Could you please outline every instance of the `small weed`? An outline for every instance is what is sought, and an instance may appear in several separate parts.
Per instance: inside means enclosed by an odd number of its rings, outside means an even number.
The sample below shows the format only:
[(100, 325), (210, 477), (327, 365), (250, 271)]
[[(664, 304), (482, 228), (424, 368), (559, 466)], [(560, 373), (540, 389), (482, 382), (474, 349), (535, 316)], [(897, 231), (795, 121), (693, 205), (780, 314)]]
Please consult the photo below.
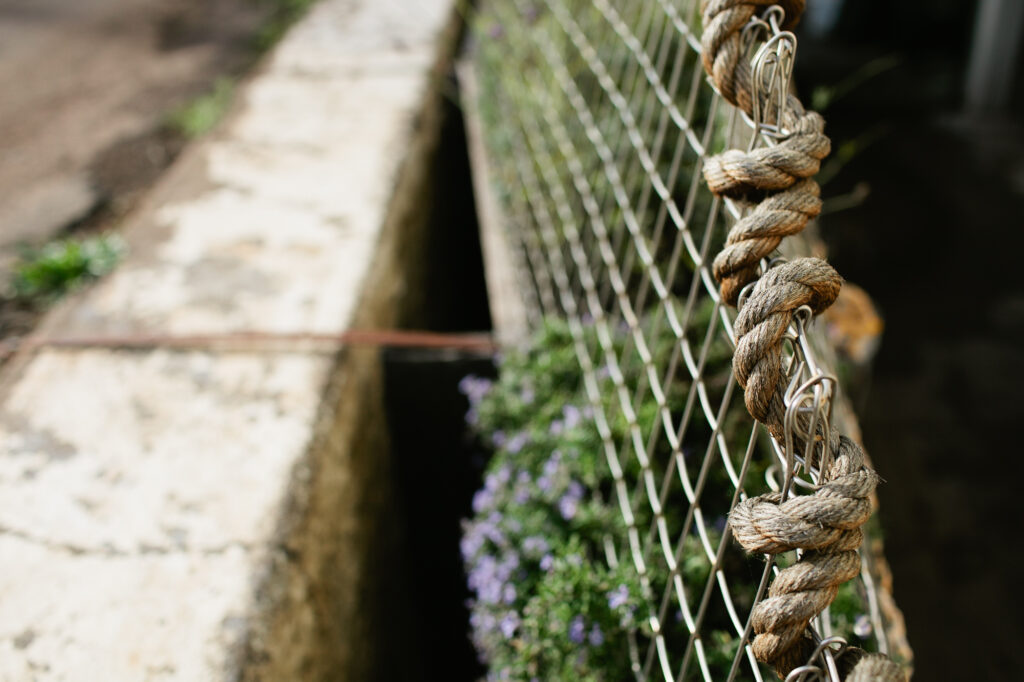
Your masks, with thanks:
[(53, 241), (39, 248), (25, 251), (19, 264), (15, 266), (10, 284), (15, 298), (27, 301), (44, 303), (50, 302), (85, 282), (99, 277), (110, 272), (124, 255), (125, 247), (122, 239), (115, 235), (103, 235), (95, 237)]
[(261, 0), (262, 3), (270, 6), (270, 17), (254, 38), (254, 47), (259, 52), (264, 52), (277, 43), (291, 25), (304, 14), (307, 10), (316, 0)]
[(194, 139), (208, 132), (220, 121), (230, 104), (235, 84), (231, 78), (221, 77), (215, 83), (211, 91), (196, 98), (170, 114), (168, 118), (168, 126), (188, 139)]

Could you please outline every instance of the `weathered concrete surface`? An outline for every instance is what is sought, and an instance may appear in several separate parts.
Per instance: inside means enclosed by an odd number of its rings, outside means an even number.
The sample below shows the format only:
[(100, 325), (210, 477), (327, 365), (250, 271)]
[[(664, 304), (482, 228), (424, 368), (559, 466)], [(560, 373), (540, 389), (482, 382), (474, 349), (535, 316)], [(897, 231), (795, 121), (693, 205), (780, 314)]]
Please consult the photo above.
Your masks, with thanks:
[(479, 89), (472, 64), (464, 59), (457, 67), (473, 181), (474, 195), (480, 229), (481, 248), (485, 266), (489, 304), (495, 336), (502, 345), (512, 347), (525, 343), (529, 339), (530, 322), (530, 308), (524, 298), (523, 282), (529, 282), (529, 275), (519, 251), (512, 246), (509, 231), (503, 223), (506, 219), (502, 214), (495, 191), (491, 185), (493, 177), (478, 108)]
[[(0, 680), (270, 680), (365, 679), (388, 658), (391, 671), (402, 671), (400, 656), (375, 654), (373, 642), (385, 625), (386, 553), (394, 543), (387, 517), (387, 449), (376, 351), (353, 348), (333, 357), (298, 348), (290, 352), (50, 350), (16, 361), (6, 371), (0, 414)], [(133, 253), (112, 277), (49, 317), (41, 333), (55, 337), (83, 332), (197, 334), (247, 330), (336, 332), (354, 326), (385, 326), (399, 321), (414, 298), (417, 248), (423, 238), (416, 198), (425, 190), (427, 161), (436, 150), (438, 98), (432, 75), (452, 50), (452, 1), (324, 0), (292, 31), (241, 95), (236, 111), (207, 144), (186, 154), (152, 194), (125, 232)]]

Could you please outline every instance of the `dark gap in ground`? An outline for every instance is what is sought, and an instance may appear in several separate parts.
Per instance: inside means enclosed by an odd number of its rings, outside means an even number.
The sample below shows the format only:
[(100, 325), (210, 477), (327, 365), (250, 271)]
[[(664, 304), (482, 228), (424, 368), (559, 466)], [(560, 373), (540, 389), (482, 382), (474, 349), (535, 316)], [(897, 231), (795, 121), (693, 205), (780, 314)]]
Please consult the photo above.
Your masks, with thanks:
[[(485, 673), (468, 638), (468, 612), (464, 603), (469, 596), (459, 550), (460, 520), (470, 515), (472, 494), (479, 486), (486, 459), (482, 448), (469, 435), (463, 418), (469, 406), (457, 385), (466, 374), (493, 376), (496, 372), (492, 358), (432, 350), (388, 349), (384, 354), (385, 400), (391, 440), (393, 473), (404, 539), (402, 577), (406, 600), (405, 609), (393, 616), (402, 621), (398, 627), (410, 640), (403, 655), (417, 662), (406, 670), (415, 670), (414, 680), (476, 680)], [(432, 331), (456, 332), (489, 330), (491, 325), (462, 114), (456, 105), (446, 99), (439, 152), (431, 172), (434, 184), (427, 239), (424, 309), (417, 312), (417, 323)]]

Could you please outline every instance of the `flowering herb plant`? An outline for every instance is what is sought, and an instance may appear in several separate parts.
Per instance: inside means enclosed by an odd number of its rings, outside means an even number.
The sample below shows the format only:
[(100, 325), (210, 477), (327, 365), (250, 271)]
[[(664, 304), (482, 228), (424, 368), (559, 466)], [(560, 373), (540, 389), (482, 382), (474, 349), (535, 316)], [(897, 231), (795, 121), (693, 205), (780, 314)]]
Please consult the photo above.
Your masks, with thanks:
[(604, 538), (623, 533), (619, 512), (603, 499), (599, 439), (583, 395), (578, 365), (566, 330), (553, 325), (546, 328), (534, 351), (504, 358), (500, 382), (469, 376), (459, 386), (470, 401), (469, 422), (495, 449), (482, 486), (473, 499), (473, 518), (465, 523), (461, 548), (472, 593), (471, 622), (473, 641), (489, 668), (489, 679), (622, 679), (631, 675), (625, 632), (636, 627), (641, 593), (633, 567), (610, 567), (603, 550)]
[[(507, 355), (501, 361), (498, 381), (468, 375), (459, 385), (471, 404), (466, 420), (493, 452), (481, 487), (473, 497), (473, 516), (465, 521), (461, 548), (470, 589), (471, 636), (491, 680), (621, 680), (635, 677), (629, 647), (645, 650), (650, 636), (650, 595), (662, 595), (672, 579), (663, 561), (648, 561), (647, 588), (641, 583), (627, 547), (621, 546), (628, 533), (616, 500), (614, 488), (570, 334), (564, 324), (548, 322), (529, 349)], [(726, 676), (739, 643), (725, 613), (709, 611), (703, 646), (709, 671), (716, 678)], [(699, 537), (692, 531), (684, 539), (678, 570), (687, 589), (704, 589), (712, 567)], [(725, 553), (725, 569), (741, 607), (748, 608), (759, 577), (758, 558), (745, 558), (738, 550)], [(861, 637), (863, 603), (852, 584), (842, 587), (849, 607), (836, 619)], [(729, 349), (714, 348), (705, 376), (710, 389), (729, 380)], [(660, 623), (667, 645), (684, 647), (690, 635), (677, 608)], [(679, 536), (688, 504), (681, 492), (666, 500), (664, 520), (673, 538)], [(734, 450), (745, 448), (750, 426), (740, 419), (727, 418), (721, 427)], [(729, 499), (732, 489), (723, 471), (709, 475), (704, 500)], [(636, 407), (637, 420), (645, 434), (655, 427), (658, 410), (652, 398)], [(682, 447), (684, 460), (693, 458), (697, 446), (711, 437), (697, 422)], [(712, 512), (706, 534), (714, 547), (721, 539), (727, 508)], [(673, 414), (682, 409), (688, 384), (680, 378), (665, 398)], [(606, 372), (597, 370), (605, 415), (616, 394)], [(634, 490), (641, 473), (635, 458), (623, 462), (623, 482)], [(628, 437), (628, 424), (614, 416), (609, 426), (617, 443)], [(652, 520), (647, 504), (632, 509), (638, 528), (648, 528)], [(651, 460), (663, 467), (671, 453), (667, 445), (653, 450)], [(764, 477), (764, 462), (751, 462), (751, 481)], [(671, 344), (658, 342), (652, 352), (670, 353)], [(627, 336), (622, 329), (614, 342), (620, 350)], [(710, 311), (701, 311), (697, 319), (710, 318)]]

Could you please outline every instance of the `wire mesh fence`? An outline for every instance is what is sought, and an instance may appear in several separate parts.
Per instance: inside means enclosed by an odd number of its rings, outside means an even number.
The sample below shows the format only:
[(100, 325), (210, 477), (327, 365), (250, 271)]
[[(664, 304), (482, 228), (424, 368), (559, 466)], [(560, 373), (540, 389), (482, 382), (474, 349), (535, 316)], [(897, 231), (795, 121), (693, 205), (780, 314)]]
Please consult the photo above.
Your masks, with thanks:
[[(771, 679), (775, 673), (757, 663), (749, 647), (751, 609), (764, 591), (774, 567), (744, 553), (730, 538), (725, 516), (740, 499), (785, 486), (786, 451), (749, 417), (731, 371), (734, 311), (723, 303), (709, 265), (744, 207), (712, 196), (701, 178), (702, 160), (728, 147), (765, 144), (746, 117), (722, 100), (706, 79), (700, 60), (700, 17), (698, 0), (510, 0), (483, 4), (479, 11), (475, 66), (481, 89), (480, 108), (498, 187), (519, 253), (533, 319), (558, 318), (568, 322), (607, 463), (608, 494), (623, 517), (625, 533), (606, 542), (607, 561), (632, 566), (641, 580), (648, 605), (645, 622), (628, 636), (632, 667), (637, 679)], [(869, 571), (842, 588), (835, 604), (815, 621), (815, 636), (822, 640), (838, 634), (871, 649), (886, 651), (887, 643)], [(788, 351), (794, 373), (821, 371), (812, 359), (823, 339), (801, 322)]]

